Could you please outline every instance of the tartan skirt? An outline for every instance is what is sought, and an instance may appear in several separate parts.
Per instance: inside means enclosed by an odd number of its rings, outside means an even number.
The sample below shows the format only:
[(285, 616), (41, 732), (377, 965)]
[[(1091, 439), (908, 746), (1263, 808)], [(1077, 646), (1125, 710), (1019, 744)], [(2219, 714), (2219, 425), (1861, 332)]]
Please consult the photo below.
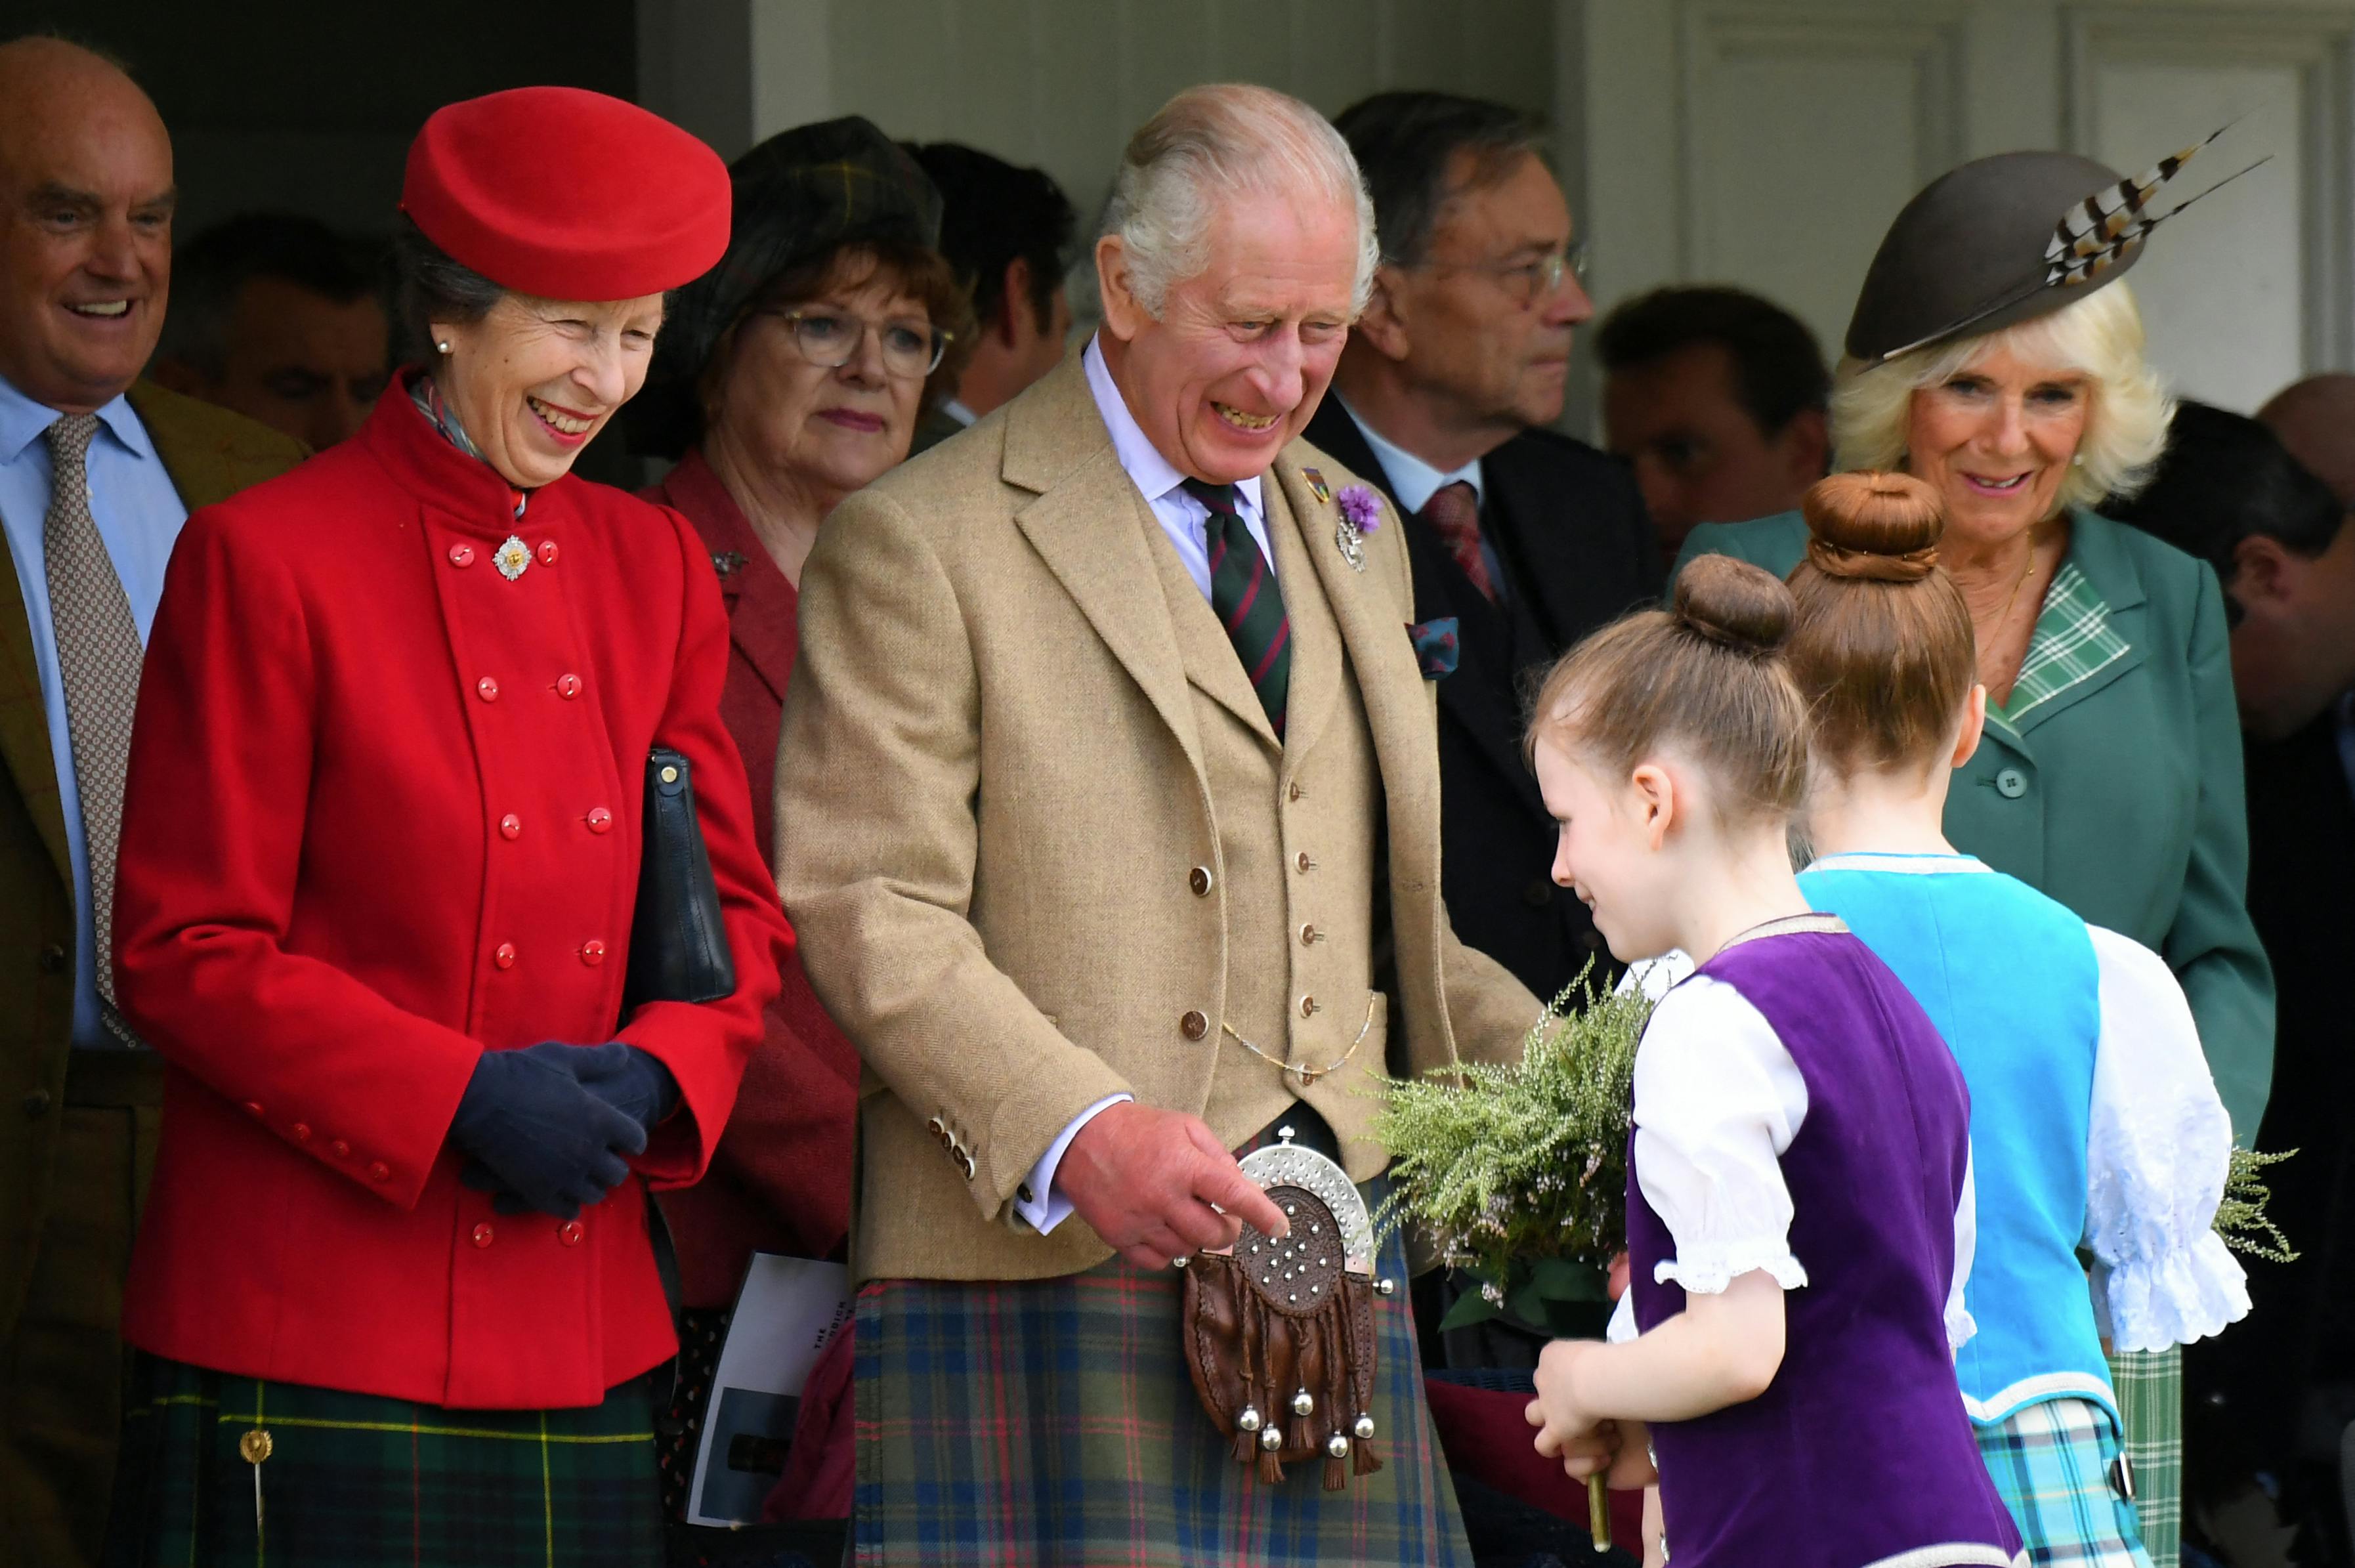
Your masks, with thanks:
[(2120, 1496), (2111, 1481), (2112, 1467), (2124, 1446), (2111, 1413), (2094, 1401), (2072, 1398), (2046, 1401), (2024, 1406), (1998, 1424), (1974, 1426), (1980, 1450), (1998, 1491), (2019, 1528), (2030, 1563), (2037, 1568), (2154, 1568), (2142, 1542), (2134, 1503)]
[(1116, 1258), (1080, 1275), (1028, 1282), (879, 1281), (863, 1287), (857, 1301), (855, 1545), (859, 1568), (1054, 1568), (1059, 1565), (1189, 1568), (1205, 1563), (1290, 1565), (1383, 1563), (1470, 1566), (1458, 1506), (1429, 1423), (1409, 1301), (1403, 1243), (1394, 1235), (1382, 1248), (1376, 1271), (1401, 1283), (1394, 1295), (1378, 1298), (1377, 1417), (1383, 1469), (1327, 1494), (1316, 1462), (1292, 1465), (1281, 1485), (1263, 1486), (1199, 1408), (1180, 1344), (1181, 1274), (1147, 1271)]
[[(141, 1354), (127, 1410), (108, 1552), (109, 1568), (659, 1568), (665, 1556), (654, 1431), (654, 1374), (616, 1385), (598, 1407), (520, 1412), (462, 1410), (233, 1375)], [(258, 1467), (240, 1448), (256, 1429), (269, 1433), (269, 1452)]]
[(2181, 1349), (2177, 1347), (2159, 1352), (2127, 1352), (2112, 1356), (2109, 1361), (2114, 1388), (2123, 1422), (2126, 1453), (2132, 1470), (2143, 1541), (2155, 1568), (2179, 1568), (2182, 1515), (2182, 1435), (2183, 1395)]

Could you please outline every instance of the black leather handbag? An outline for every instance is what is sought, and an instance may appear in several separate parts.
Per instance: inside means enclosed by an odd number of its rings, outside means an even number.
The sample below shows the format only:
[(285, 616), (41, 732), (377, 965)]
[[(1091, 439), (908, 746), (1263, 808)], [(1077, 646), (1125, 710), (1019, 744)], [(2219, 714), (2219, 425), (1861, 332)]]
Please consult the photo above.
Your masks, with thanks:
[(623, 997), (624, 1016), (638, 1007), (658, 1001), (701, 1003), (722, 999), (734, 992), (736, 977), (716, 885), (698, 820), (688, 761), (674, 749), (657, 746), (649, 752), (645, 782), (643, 852)]

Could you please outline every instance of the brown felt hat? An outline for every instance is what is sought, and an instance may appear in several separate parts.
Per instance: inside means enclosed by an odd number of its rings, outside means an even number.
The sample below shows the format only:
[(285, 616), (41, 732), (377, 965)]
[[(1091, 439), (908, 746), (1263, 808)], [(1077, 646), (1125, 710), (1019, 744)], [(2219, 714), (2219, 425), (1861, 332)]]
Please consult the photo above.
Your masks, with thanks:
[(1868, 272), (1844, 341), (1848, 355), (1871, 362), (1960, 336), (1987, 334), (2062, 309), (2126, 272), (2145, 248), (2139, 238), (2127, 240), (2106, 264), (2078, 279), (2057, 277), (2047, 250), (2064, 214), (2121, 184), (2117, 173), (2090, 158), (2060, 151), (2006, 153), (1975, 160), (1941, 176), (1910, 200), (1889, 229)]

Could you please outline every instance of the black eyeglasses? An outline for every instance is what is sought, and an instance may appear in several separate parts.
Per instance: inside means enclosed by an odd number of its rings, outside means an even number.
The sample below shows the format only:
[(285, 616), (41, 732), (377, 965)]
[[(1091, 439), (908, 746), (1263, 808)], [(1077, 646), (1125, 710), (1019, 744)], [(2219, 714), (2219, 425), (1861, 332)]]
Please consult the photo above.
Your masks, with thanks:
[(895, 379), (914, 379), (929, 376), (941, 363), (953, 335), (921, 321), (904, 318), (877, 323), (840, 311), (814, 308), (761, 311), (783, 322), (790, 328), (798, 352), (810, 363), (823, 368), (840, 368), (858, 354), (868, 331), (878, 335), (885, 373)]

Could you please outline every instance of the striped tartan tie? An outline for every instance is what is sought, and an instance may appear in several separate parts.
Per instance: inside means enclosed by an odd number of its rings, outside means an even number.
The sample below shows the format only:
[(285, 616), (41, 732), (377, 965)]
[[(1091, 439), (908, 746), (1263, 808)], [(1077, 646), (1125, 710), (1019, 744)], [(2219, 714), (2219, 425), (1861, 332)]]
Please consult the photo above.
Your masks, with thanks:
[(1209, 569), (1211, 606), (1224, 627), (1279, 739), (1284, 732), (1290, 652), (1288, 618), (1276, 581), (1238, 509), (1233, 485), (1187, 478), (1182, 487), (1209, 508), (1206, 539)]

